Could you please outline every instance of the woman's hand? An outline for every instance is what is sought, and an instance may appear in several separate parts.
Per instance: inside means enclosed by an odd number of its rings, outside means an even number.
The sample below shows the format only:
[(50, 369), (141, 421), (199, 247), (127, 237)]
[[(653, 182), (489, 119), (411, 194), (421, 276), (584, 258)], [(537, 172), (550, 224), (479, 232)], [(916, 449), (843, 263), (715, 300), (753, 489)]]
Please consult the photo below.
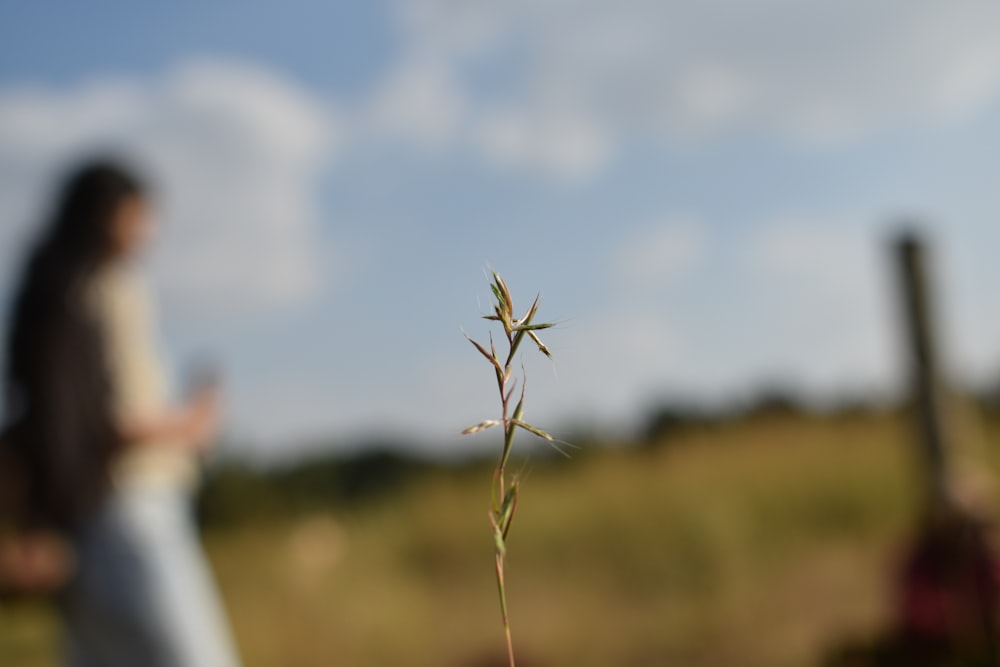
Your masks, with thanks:
[(37, 595), (50, 595), (66, 585), (74, 568), (73, 552), (66, 540), (54, 533), (46, 531), (34, 531), (0, 537), (0, 597), (11, 597)]
[(133, 419), (119, 425), (122, 436), (128, 445), (141, 446), (145, 443), (172, 442), (183, 448), (197, 452), (206, 452), (211, 448), (218, 433), (221, 420), (221, 393), (216, 386), (205, 386), (194, 393), (187, 403), (178, 408), (168, 409), (159, 414), (146, 416), (140, 419)]
[(197, 451), (202, 452), (209, 450), (213, 444), (218, 433), (221, 420), (221, 396), (219, 390), (214, 387), (205, 387), (196, 392), (187, 406), (187, 433), (184, 439), (187, 444)]

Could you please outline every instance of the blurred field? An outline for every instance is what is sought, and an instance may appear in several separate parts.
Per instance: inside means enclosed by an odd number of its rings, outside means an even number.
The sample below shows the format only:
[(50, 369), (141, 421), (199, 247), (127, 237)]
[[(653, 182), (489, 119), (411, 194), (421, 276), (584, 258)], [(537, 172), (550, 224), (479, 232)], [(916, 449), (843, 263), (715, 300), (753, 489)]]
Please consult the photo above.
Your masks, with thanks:
[[(765, 417), (691, 430), (658, 447), (587, 449), (569, 461), (540, 459), (526, 466), (521, 506), (511, 535), (508, 573), (513, 630), (521, 667), (814, 666), (836, 645), (873, 636), (887, 621), (892, 565), (914, 519), (916, 473), (903, 420), (886, 415), (874, 417)], [(434, 470), (372, 503), (283, 519), (270, 516), (209, 532), (206, 537), (247, 667), (484, 667), (504, 664), (486, 515), (490, 471), (483, 467), (461, 470)], [(53, 623), (43, 609), (13, 609), (0, 616), (0, 665), (53, 665)]]

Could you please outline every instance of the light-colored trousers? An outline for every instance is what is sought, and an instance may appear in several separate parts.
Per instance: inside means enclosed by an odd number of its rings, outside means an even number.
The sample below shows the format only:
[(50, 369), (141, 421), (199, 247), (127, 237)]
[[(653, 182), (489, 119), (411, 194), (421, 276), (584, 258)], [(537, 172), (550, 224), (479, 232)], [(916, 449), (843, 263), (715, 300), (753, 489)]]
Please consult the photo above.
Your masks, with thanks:
[(153, 487), (115, 490), (82, 529), (76, 543), (78, 570), (60, 603), (68, 667), (235, 667), (239, 664), (214, 583), (191, 518), (188, 493), (183, 489)]

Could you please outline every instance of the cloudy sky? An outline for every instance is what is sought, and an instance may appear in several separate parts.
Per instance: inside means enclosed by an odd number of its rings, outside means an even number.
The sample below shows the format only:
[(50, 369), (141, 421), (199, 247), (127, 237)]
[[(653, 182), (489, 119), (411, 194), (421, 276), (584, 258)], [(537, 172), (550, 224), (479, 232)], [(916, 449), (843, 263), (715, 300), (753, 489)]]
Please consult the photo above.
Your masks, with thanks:
[(440, 453), (492, 446), (454, 436), (461, 427), (493, 414), (491, 374), (460, 332), (482, 335), (489, 292), (483, 270), (500, 269), (523, 304), (542, 291), (542, 315), (562, 323), (547, 337), (557, 362), (529, 361), (529, 417), (542, 424), (628, 424), (662, 397), (734, 398), (764, 384), (795, 387), (819, 399), (849, 392), (892, 392), (901, 373), (887, 244), (906, 219), (933, 238), (947, 360), (954, 376), (980, 383), (1000, 374), (1000, 261), (1000, 150), (1000, 5), (987, 1), (621, 0), (443, 0), (334, 3), (301, 0), (279, 3), (88, 4), (8, 3), (0, 4), (0, 294), (8, 295), (22, 250), (66, 165), (96, 150), (112, 150), (138, 163), (156, 187), (161, 236), (147, 266), (159, 300), (164, 345), (180, 377), (195, 358), (213, 358), (226, 370), (231, 428), (246, 454), (281, 456), (325, 434), (411, 433)]

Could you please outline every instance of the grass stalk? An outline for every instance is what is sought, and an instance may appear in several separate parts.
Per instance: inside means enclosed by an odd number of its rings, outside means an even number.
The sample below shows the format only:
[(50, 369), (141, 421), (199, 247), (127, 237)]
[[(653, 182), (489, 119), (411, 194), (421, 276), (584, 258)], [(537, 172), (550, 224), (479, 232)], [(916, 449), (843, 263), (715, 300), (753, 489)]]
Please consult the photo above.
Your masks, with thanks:
[(512, 410), (511, 405), (519, 381), (513, 374), (514, 364), (522, 342), (526, 337), (531, 339), (541, 353), (550, 358), (550, 353), (536, 332), (552, 327), (551, 323), (535, 323), (534, 319), (540, 303), (538, 296), (521, 318), (515, 318), (512, 297), (506, 284), (497, 272), (492, 271), (491, 290), (496, 301), (492, 313), (483, 318), (500, 324), (503, 331), (502, 343), (506, 342), (506, 354), (499, 354), (491, 332), (488, 347), (465, 335), (467, 339), (493, 367), (500, 399), (500, 419), (488, 419), (466, 429), (462, 433), (466, 435), (502, 425), (504, 434), (502, 449), (494, 472), (491, 491), (491, 505), (488, 515), (494, 538), (495, 566), (500, 606), (510, 667), (516, 667), (507, 601), (505, 579), (506, 542), (517, 505), (518, 480), (515, 476), (508, 482), (507, 468), (517, 431), (524, 430), (551, 443), (555, 442), (554, 437), (523, 420), (526, 377), (523, 364), (521, 368), (519, 398)]

